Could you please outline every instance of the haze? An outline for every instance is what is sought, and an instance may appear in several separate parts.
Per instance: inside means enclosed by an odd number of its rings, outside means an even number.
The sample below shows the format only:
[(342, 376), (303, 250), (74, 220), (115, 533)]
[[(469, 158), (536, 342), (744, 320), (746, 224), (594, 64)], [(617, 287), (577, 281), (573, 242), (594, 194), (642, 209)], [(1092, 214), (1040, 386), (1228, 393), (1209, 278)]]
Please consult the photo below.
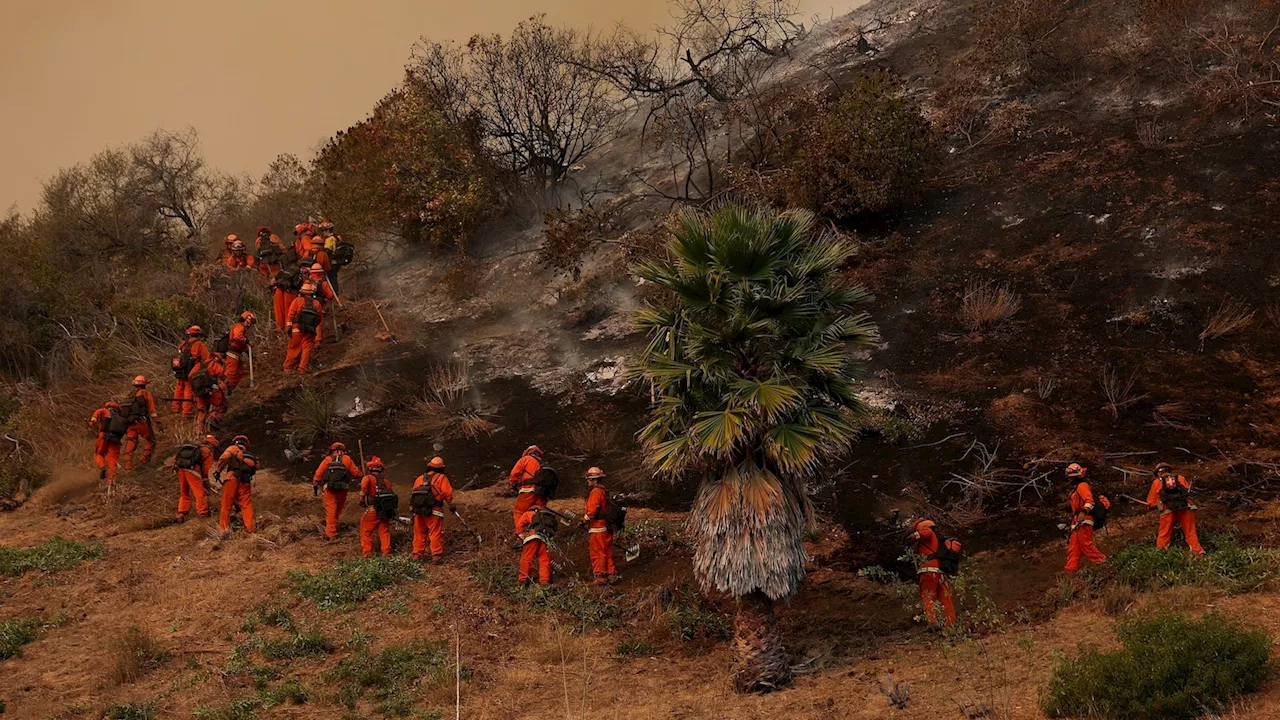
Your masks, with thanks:
[[(209, 163), (224, 170), (258, 177), (273, 157), (289, 151), (305, 158), (324, 138), (358, 120), (399, 80), (411, 46), (419, 37), (463, 40), (476, 32), (506, 32), (523, 18), (545, 11), (550, 22), (607, 28), (620, 20), (638, 28), (651, 28), (668, 20), (666, 0), (633, 0), (619, 3), (594, 0), (372, 0), (226, 0), (216, 3), (178, 3), (155, 0), (70, 0), (43, 3), (14, 1), (0, 4), (0, 26), (7, 30), (0, 52), (0, 212), (15, 202), (20, 210), (30, 210), (39, 197), (41, 180), (108, 147), (131, 142), (158, 128), (196, 127)], [(805, 14), (840, 15), (859, 2), (853, 0), (802, 0)]]

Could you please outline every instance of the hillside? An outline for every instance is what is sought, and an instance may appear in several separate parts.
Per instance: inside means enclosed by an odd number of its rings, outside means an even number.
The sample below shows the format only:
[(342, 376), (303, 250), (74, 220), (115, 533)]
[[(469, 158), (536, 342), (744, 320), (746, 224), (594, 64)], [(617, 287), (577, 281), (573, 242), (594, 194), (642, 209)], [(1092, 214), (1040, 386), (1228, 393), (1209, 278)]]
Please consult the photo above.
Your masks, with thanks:
[[(547, 262), (547, 226), (527, 217), (485, 221), (463, 253), (369, 238), (341, 318), (342, 343), (322, 345), (317, 372), (303, 379), (281, 375), (278, 339), (262, 338), (255, 387), (241, 389), (218, 437), (247, 434), (266, 467), (254, 485), (260, 532), (221, 538), (207, 520), (172, 521), (176, 490), (171, 466), (125, 474), (112, 498), (98, 484), (82, 422), (99, 400), (65, 386), (21, 386), (52, 468), (47, 482), (0, 519), (4, 549), (36, 547), (59, 536), (87, 545), (63, 568), (54, 552), (27, 571), (0, 563), (0, 620), (41, 624), (0, 667), (0, 698), (7, 718), (473, 717), (742, 718), (1039, 718), (1054, 667), (1084, 641), (1114, 649), (1113, 625), (1166, 610), (1226, 612), (1280, 638), (1280, 603), (1274, 593), (1280, 418), (1280, 304), (1276, 304), (1277, 105), (1258, 69), (1274, 63), (1275, 39), (1246, 22), (1251, 3), (1223, 6), (1236, 30), (1194, 42), (1149, 19), (1160, 3), (1141, 5), (879, 0), (815, 28), (766, 79), (794, 96), (837, 91), (871, 70), (891, 70), (936, 129), (942, 151), (915, 201), (887, 212), (853, 214), (828, 223), (858, 248), (841, 274), (871, 291), (882, 343), (865, 355), (867, 415), (851, 454), (810, 483), (819, 523), (805, 538), (811, 562), (798, 594), (777, 611), (797, 682), (771, 695), (735, 695), (728, 685), (734, 600), (698, 590), (683, 522), (696, 488), (662, 482), (645, 464), (635, 434), (648, 419), (649, 392), (625, 374), (647, 339), (631, 330), (630, 314), (650, 292), (627, 268), (653, 249), (671, 210), (730, 197), (777, 198), (769, 161), (714, 198), (667, 198), (653, 188), (672, 171), (646, 143), (643, 111), (576, 169), (578, 186), (605, 188), (591, 204), (609, 218), (571, 263)], [(409, 529), (396, 526), (396, 557), (355, 580), (326, 574), (358, 556), (359, 507), (348, 501), (339, 541), (327, 543), (309, 479), (328, 435), (387, 460), (387, 477), (406, 490), (427, 455), (445, 455), (465, 526), (448, 517), (446, 562), (422, 567), (408, 560)], [(529, 443), (541, 445), (565, 481), (553, 507), (581, 512), (586, 467), (601, 465), (631, 508), (626, 543), (642, 548), (613, 587), (592, 588), (584, 534), (560, 540), (550, 594), (518, 589), (504, 476)], [(1200, 529), (1216, 560), (1203, 571), (1142, 566), (1156, 529), (1155, 514), (1119, 500), (1101, 547), (1128, 570), (1062, 574), (1068, 461), (1086, 463), (1104, 492), (1144, 497), (1156, 461), (1169, 461), (1197, 484)], [(930, 515), (966, 545), (961, 633), (936, 634), (922, 625), (894, 513)], [(1232, 719), (1280, 716), (1280, 685), (1271, 679), (1232, 710)], [(312, 449), (295, 437), (315, 403), (325, 420)], [(177, 430), (159, 441), (165, 463), (189, 432)], [(202, 292), (254, 295), (212, 279)], [(444, 413), (423, 409), (447, 387)], [(716, 136), (734, 161), (733, 138)]]

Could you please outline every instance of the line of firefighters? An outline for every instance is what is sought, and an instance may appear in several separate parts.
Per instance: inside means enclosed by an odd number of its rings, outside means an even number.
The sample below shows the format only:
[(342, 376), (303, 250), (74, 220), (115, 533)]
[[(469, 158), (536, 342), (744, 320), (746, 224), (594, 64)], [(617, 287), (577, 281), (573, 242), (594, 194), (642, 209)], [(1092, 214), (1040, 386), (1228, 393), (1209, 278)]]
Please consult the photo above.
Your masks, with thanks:
[[(949, 625), (955, 622), (956, 616), (949, 578), (958, 574), (962, 548), (959, 540), (939, 537), (933, 520), (918, 518), (909, 522), (915, 553), (920, 559), (917, 569), (920, 596), (926, 621), (931, 624), (938, 622), (937, 605), (942, 606), (942, 622)], [(1206, 554), (1197, 537), (1195, 514), (1198, 508), (1190, 501), (1191, 483), (1185, 476), (1175, 473), (1170, 463), (1162, 462), (1155, 466), (1152, 481), (1145, 500), (1124, 495), (1118, 496), (1160, 512), (1156, 543), (1159, 549), (1167, 549), (1171, 544), (1175, 527), (1181, 528), (1189, 548), (1197, 557)], [(1065, 572), (1077, 573), (1083, 558), (1094, 564), (1103, 564), (1107, 557), (1096, 546), (1094, 532), (1105, 528), (1111, 504), (1110, 499), (1094, 490), (1086, 480), (1087, 469), (1079, 463), (1070, 463), (1065, 470), (1066, 476), (1075, 483), (1069, 498), (1072, 517), (1071, 523), (1059, 525), (1059, 529), (1070, 532)]]

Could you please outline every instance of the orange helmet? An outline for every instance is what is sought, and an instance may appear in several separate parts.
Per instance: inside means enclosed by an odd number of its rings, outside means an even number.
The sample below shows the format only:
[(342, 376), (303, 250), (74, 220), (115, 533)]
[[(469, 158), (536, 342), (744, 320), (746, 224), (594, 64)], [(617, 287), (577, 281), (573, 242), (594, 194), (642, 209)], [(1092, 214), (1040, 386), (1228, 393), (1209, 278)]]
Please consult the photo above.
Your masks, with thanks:
[(240, 316), (241, 320), (251, 324), (256, 322), (256, 315), (251, 311), (245, 310), (247, 311), (242, 312)]
[(138, 387), (145, 386), (150, 382), (144, 375), (137, 375), (133, 381), (133, 385)]
[(228, 234), (223, 240), (228, 244), (234, 243), (234, 242), (238, 241), (238, 236), (234, 234)]
[(314, 284), (308, 282), (303, 284), (300, 290), (300, 294), (309, 297), (314, 295), (316, 288)]
[(319, 225), (320, 230), (328, 230), (334, 228), (334, 224), (327, 220), (322, 220)]
[(237, 240), (231, 244), (231, 248), (233, 252), (246, 252), (246, 246), (244, 242)]
[(325, 271), (322, 265), (318, 264), (314, 264), (309, 268), (309, 272), (313, 275), (324, 275)]
[(233, 444), (243, 447), (247, 447), (249, 444), (249, 439), (244, 435), (238, 435), (233, 438)]
[(296, 235), (300, 234), (304, 230), (305, 226), (304, 224), (296, 224), (294, 228), (294, 234)]
[(1073, 462), (1067, 466), (1065, 472), (1068, 477), (1084, 477), (1087, 471), (1082, 465)]
[(330, 445), (329, 452), (346, 451), (346, 448), (344, 444), (340, 442), (335, 442)]
[(107, 401), (104, 406), (109, 409), (121, 409), (121, 405), (117, 402), (113, 401)]
[(588, 469), (585, 475), (586, 479), (597, 480), (602, 479), (606, 477), (606, 473), (598, 467), (593, 466)]
[(217, 438), (213, 435), (205, 435), (204, 439), (205, 443), (211, 446), (216, 448), (219, 444)]
[(385, 468), (383, 461), (377, 456), (372, 456), (367, 465), (368, 471), (375, 473), (382, 472)]
[(923, 529), (931, 529), (937, 526), (933, 521), (926, 518), (919, 518), (914, 522), (912, 527), (915, 532), (918, 532)]
[(445, 462), (441, 456), (434, 456), (428, 463), (428, 468), (433, 469), (442, 470), (446, 468)]
[(524, 450), (522, 456), (527, 456), (532, 455), (536, 457), (541, 458), (543, 454), (541, 448), (535, 445), (531, 445)]
[(203, 330), (197, 325), (193, 325), (187, 329), (186, 334), (192, 337), (198, 336), (203, 334)]

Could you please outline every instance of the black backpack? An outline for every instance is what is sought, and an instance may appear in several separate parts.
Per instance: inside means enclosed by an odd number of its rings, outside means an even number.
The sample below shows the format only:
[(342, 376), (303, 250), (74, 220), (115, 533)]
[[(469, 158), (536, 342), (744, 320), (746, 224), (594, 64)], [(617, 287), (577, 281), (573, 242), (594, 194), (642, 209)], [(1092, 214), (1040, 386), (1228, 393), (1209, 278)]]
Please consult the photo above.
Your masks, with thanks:
[(215, 342), (214, 349), (215, 352), (225, 355), (230, 351), (230, 332), (228, 331)]
[(200, 463), (201, 457), (200, 447), (193, 444), (185, 444), (180, 447), (175, 455), (175, 466), (180, 469), (189, 470), (193, 470), (197, 469)]
[(1163, 481), (1159, 495), (1160, 501), (1166, 510), (1175, 511), (1180, 511), (1189, 509), (1190, 505), (1187, 489), (1183, 487), (1180, 483), (1175, 484), (1174, 488), (1163, 487)]
[(531, 529), (536, 533), (549, 540), (554, 537), (558, 529), (558, 519), (555, 513), (543, 508), (540, 508), (535, 511), (535, 515), (531, 524)]
[(149, 409), (147, 401), (139, 392), (135, 393), (129, 404), (128, 419), (131, 423), (145, 420), (149, 414)]
[(950, 542), (951, 543), (956, 541), (952, 538), (943, 539), (939, 538), (939, 546), (937, 551), (926, 558), (926, 560), (938, 560), (939, 570), (944, 574), (950, 576), (954, 576), (958, 575), (961, 562), (963, 558), (962, 552), (954, 550), (949, 547)]
[(555, 498), (555, 494), (559, 484), (558, 473), (553, 469), (543, 465), (535, 474), (532, 479), (534, 486), (534, 493), (536, 496), (543, 497), (549, 500)]
[(350, 243), (346, 241), (339, 241), (331, 255), (331, 263), (338, 266), (343, 266), (350, 265), (354, 260), (354, 246)]
[(190, 349), (190, 341), (183, 344), (179, 355), (172, 360), (172, 367), (175, 377), (179, 380), (187, 380), (196, 363), (196, 359)]
[(311, 299), (304, 303), (304, 304), (295, 317), (295, 323), (302, 332), (307, 335), (316, 335), (321, 321), (321, 317), (318, 311), (314, 309)]
[(333, 460), (322, 475), (322, 481), (325, 485), (325, 489), (334, 492), (344, 492), (350, 489), (351, 475), (349, 471), (340, 460)]
[(259, 262), (264, 262), (268, 264), (274, 264), (278, 262), (281, 256), (282, 252), (281, 248), (274, 243), (268, 240), (260, 245), (258, 253), (258, 258)]
[(110, 412), (109, 418), (106, 425), (105, 436), (108, 442), (115, 443), (119, 443), (125, 436), (131, 423), (126, 415), (113, 409)]
[(388, 521), (396, 519), (398, 512), (398, 496), (390, 490), (385, 489), (381, 489), (373, 496), (373, 507), (378, 519)]
[(627, 512), (627, 508), (616, 503), (612, 495), (606, 494), (606, 507), (601, 519), (605, 521), (607, 530), (612, 533), (617, 533), (622, 531), (625, 527), (625, 521)]
[(1094, 507), (1090, 514), (1093, 520), (1093, 526), (1095, 531), (1103, 530), (1106, 527), (1109, 515), (1108, 499), (1099, 493), (1094, 492)]
[(191, 386), (192, 392), (195, 397), (205, 398), (212, 395), (214, 384), (213, 379), (207, 368), (201, 368), (201, 370), (191, 377), (189, 381)]
[(435, 492), (431, 485), (431, 480), (429, 476), (424, 476), (424, 482), (419, 486), (413, 489), (410, 496), (410, 508), (414, 515), (430, 516), (436, 508), (443, 506), (443, 502), (435, 496)]
[(241, 455), (236, 461), (232, 470), (233, 474), (240, 483), (251, 483), (258, 469), (259, 465), (256, 457), (246, 452)]

